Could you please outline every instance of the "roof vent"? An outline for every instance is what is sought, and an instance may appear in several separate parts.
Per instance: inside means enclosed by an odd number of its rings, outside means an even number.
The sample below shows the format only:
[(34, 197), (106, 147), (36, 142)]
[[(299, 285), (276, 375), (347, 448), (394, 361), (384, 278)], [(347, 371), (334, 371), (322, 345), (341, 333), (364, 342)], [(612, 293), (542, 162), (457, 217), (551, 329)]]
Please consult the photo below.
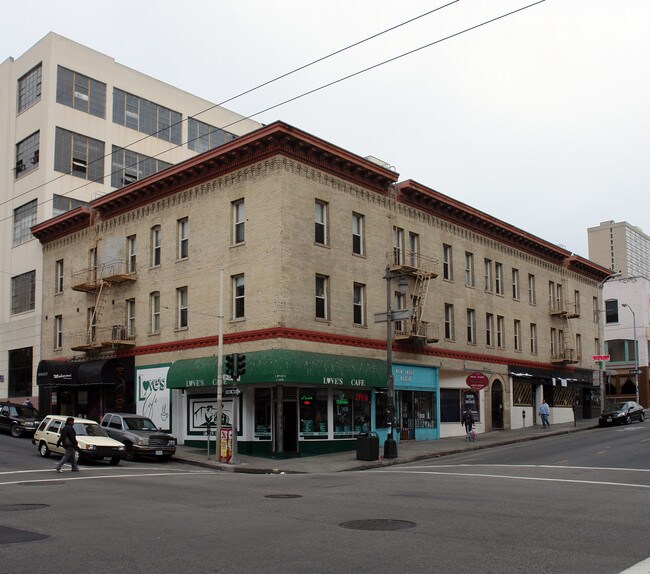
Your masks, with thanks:
[(371, 162), (384, 168), (395, 172), (396, 171), (395, 166), (392, 165), (374, 156), (370, 155), (365, 157), (365, 159)]

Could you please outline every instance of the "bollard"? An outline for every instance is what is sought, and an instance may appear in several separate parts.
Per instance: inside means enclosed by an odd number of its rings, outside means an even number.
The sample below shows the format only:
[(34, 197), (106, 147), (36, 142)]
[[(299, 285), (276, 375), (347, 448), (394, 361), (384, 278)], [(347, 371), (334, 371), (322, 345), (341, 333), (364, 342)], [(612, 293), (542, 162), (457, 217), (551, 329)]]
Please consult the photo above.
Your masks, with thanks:
[(523, 427), (525, 428), (526, 424), (525, 423), (525, 419), (526, 415), (525, 410), (522, 410)]

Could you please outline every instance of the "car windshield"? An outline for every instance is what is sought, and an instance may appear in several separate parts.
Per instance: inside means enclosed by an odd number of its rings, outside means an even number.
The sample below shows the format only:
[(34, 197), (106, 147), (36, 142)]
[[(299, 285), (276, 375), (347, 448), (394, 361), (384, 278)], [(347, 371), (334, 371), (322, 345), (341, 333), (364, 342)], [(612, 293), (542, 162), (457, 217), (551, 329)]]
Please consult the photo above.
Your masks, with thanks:
[(151, 419), (145, 418), (124, 418), (124, 422), (126, 427), (130, 430), (138, 430), (153, 431), (158, 430), (156, 425)]
[(32, 418), (41, 418), (39, 412), (35, 408), (26, 406), (16, 406), (17, 415), (21, 417)]
[(622, 402), (620, 403), (614, 403), (609, 406), (608, 410), (613, 411), (621, 411), (626, 409), (627, 407), (627, 403)]
[(104, 437), (108, 436), (104, 430), (96, 423), (75, 423), (74, 426), (77, 435), (82, 436), (99, 436)]

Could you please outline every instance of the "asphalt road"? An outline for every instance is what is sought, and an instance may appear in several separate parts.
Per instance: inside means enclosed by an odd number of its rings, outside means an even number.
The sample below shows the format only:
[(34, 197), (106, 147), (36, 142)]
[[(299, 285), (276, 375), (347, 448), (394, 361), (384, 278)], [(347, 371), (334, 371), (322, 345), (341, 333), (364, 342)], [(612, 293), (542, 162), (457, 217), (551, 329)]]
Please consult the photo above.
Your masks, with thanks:
[[(5, 574), (50, 572), (109, 573), (279, 572), (382, 573), (554, 573), (617, 574), (649, 558), (650, 554), (650, 422), (623, 427), (588, 431), (372, 471), (300, 475), (256, 475), (213, 471), (174, 463), (124, 462), (116, 468), (102, 463), (82, 466), (81, 473), (54, 473), (55, 458), (41, 459), (29, 440), (0, 435), (0, 570)], [(650, 561), (637, 572), (650, 572)]]

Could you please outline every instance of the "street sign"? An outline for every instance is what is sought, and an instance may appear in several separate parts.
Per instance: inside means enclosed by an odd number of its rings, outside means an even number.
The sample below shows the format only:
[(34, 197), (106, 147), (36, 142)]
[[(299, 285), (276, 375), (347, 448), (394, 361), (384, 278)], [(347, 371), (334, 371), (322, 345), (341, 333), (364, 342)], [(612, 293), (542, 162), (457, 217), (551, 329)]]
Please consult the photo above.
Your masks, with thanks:
[(225, 387), (227, 388), (223, 388), (223, 396), (226, 397), (234, 397), (232, 396), (239, 397), (242, 393), (241, 389), (234, 387)]
[(629, 372), (630, 375), (640, 375), (641, 372), (640, 369), (630, 369)]
[[(397, 310), (391, 311), (391, 317), (393, 321), (406, 320), (411, 318), (411, 309), (401, 309)], [(387, 312), (374, 313), (374, 323), (380, 323), (387, 322), (388, 318)]]
[(488, 378), (484, 373), (476, 372), (469, 375), (466, 379), (466, 384), (474, 390), (478, 391), (488, 386), (489, 382)]
[(598, 362), (601, 361), (607, 362), (610, 361), (610, 355), (593, 355), (592, 358), (593, 360)]

